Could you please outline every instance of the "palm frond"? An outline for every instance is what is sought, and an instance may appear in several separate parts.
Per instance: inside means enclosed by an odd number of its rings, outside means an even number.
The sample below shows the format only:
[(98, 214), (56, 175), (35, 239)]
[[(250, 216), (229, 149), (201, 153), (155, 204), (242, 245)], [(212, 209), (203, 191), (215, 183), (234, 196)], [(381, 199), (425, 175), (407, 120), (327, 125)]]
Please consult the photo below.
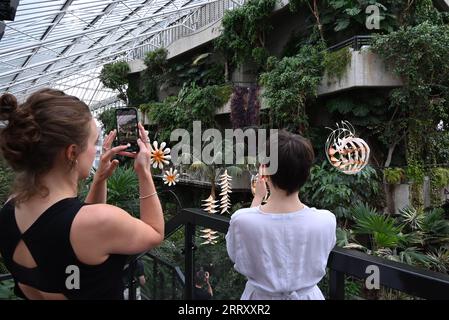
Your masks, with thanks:
[(405, 208), (400, 210), (400, 217), (399, 219), (406, 225), (410, 226), (411, 230), (419, 230), (422, 228), (422, 224), (424, 220), (424, 213), (422, 209), (418, 209), (418, 210), (412, 207), (407, 207)]

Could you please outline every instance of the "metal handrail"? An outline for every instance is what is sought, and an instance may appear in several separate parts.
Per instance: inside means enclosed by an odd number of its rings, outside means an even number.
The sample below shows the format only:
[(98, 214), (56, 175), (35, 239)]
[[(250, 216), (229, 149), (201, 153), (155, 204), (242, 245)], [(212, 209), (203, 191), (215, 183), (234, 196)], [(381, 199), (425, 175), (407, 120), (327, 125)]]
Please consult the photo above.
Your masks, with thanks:
[[(449, 299), (449, 275), (432, 271), (366, 254), (358, 251), (335, 247), (330, 254), (327, 265), (330, 270), (329, 279), (329, 295), (331, 299), (344, 299), (344, 283), (346, 275), (361, 279), (365, 279), (369, 276), (366, 272), (368, 266), (375, 266), (379, 268), (380, 277), (379, 281), (380, 285), (403, 292), (407, 294), (426, 299)], [(185, 240), (186, 258), (185, 265), (186, 300), (192, 298), (194, 261), (193, 254), (195, 227), (199, 226), (213, 229), (222, 233), (226, 233), (229, 227), (229, 218), (217, 215), (210, 215), (199, 209), (183, 209), (181, 214), (168, 221), (166, 225), (166, 234), (170, 235), (182, 226), (186, 227)]]
[(218, 21), (222, 18), (227, 10), (231, 10), (244, 4), (248, 0), (241, 0), (238, 2), (234, 0), (221, 0), (209, 3), (208, 3), (196, 9), (186, 17), (185, 15), (172, 24), (182, 22), (181, 25), (162, 31), (154, 35), (148, 40), (146, 46), (144, 43), (140, 43), (138, 48), (133, 50), (128, 57), (128, 60), (143, 59), (147, 53), (158, 47), (166, 47), (177, 40), (190, 35), (202, 28)]
[[(380, 272), (379, 284), (385, 287), (397, 290), (413, 296), (428, 299), (449, 299), (449, 275), (432, 271), (366, 254), (358, 251), (335, 247), (330, 254), (327, 265), (330, 270), (329, 275), (329, 295), (331, 299), (344, 299), (345, 276), (355, 277), (362, 280), (367, 278), (367, 266), (376, 266)], [(193, 295), (193, 286), (194, 260), (193, 256), (195, 228), (199, 226), (213, 229), (222, 233), (227, 233), (230, 219), (219, 215), (209, 214), (200, 209), (185, 209), (166, 223), (164, 236), (168, 237), (181, 227), (185, 227), (185, 272), (183, 276), (180, 268), (164, 261), (150, 252), (145, 253), (139, 256), (147, 256), (176, 271), (176, 276), (181, 283), (185, 284), (185, 299), (191, 299)], [(0, 281), (11, 279), (11, 275), (0, 275)], [(131, 266), (130, 271), (134, 274)]]
[(326, 50), (331, 51), (336, 51), (343, 48), (348, 47), (350, 47), (356, 51), (360, 50), (362, 46), (369, 45), (371, 45), (372, 41), (374, 37), (371, 35), (357, 35), (331, 46)]

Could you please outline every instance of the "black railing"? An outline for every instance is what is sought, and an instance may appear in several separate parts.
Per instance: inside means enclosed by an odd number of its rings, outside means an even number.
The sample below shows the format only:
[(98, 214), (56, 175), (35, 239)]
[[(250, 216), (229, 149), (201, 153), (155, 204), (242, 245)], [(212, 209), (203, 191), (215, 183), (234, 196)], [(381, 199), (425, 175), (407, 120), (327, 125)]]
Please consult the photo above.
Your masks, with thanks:
[(0, 274), (0, 282), (12, 279), (12, 275), (10, 274)]
[[(136, 300), (137, 296), (137, 281), (135, 275), (136, 265), (138, 260), (144, 257), (150, 258), (153, 263), (152, 289), (153, 293), (153, 298), (156, 298), (159, 287), (160, 289), (161, 282), (156, 281), (164, 278), (162, 277), (159, 278), (155, 275), (159, 274), (159, 266), (163, 266), (169, 269), (171, 276), (172, 298), (176, 295), (176, 283), (181, 283), (182, 287), (186, 286), (184, 276), (180, 268), (169, 263), (158, 257), (150, 252), (146, 252), (138, 255), (133, 256), (125, 267), (124, 272), (128, 274), (128, 300)], [(158, 190), (158, 195), (168, 194), (174, 198), (176, 206), (175, 210), (176, 212), (175, 217), (179, 216), (182, 208), (182, 204), (175, 192), (169, 189)]]
[[(142, 299), (164, 299), (167, 288), (171, 289), (171, 293), (170, 298), (173, 300), (177, 299), (178, 285), (184, 290), (185, 286), (185, 280), (184, 275), (179, 266), (174, 265), (149, 252), (148, 252), (133, 260), (133, 263), (139, 259), (149, 258), (152, 262), (152, 274), (151, 279), (152, 281), (149, 286), (151, 291), (151, 298), (149, 295), (145, 294), (143, 288), (141, 291)], [(138, 284), (135, 277), (130, 277), (128, 282), (129, 300), (136, 300), (137, 296), (136, 291)], [(167, 282), (162, 269), (168, 269), (169, 276), (171, 281)], [(132, 272), (136, 265), (130, 263), (129, 267), (129, 271)]]
[[(397, 290), (416, 297), (427, 299), (449, 299), (449, 276), (445, 274), (431, 271), (369, 255), (358, 251), (335, 247), (330, 254), (327, 266), (329, 270), (329, 282), (328, 293), (330, 299), (339, 300), (345, 298), (345, 278), (349, 276), (363, 280), (368, 277), (367, 266), (376, 266), (379, 271), (379, 284), (384, 287)], [(156, 266), (160, 264), (170, 268), (174, 277), (184, 285), (185, 291), (184, 298), (188, 300), (193, 298), (194, 254), (195, 243), (194, 239), (196, 227), (199, 226), (213, 229), (222, 233), (226, 233), (229, 226), (229, 218), (217, 215), (210, 215), (199, 209), (183, 209), (180, 213), (167, 222), (165, 228), (165, 234), (166, 238), (181, 228), (185, 227), (185, 246), (184, 250), (185, 258), (185, 272), (184, 276), (179, 268), (162, 260), (150, 252), (139, 255), (130, 264), (130, 274), (133, 274), (134, 262), (139, 258), (146, 256), (157, 262)], [(131, 299), (135, 299), (135, 282), (131, 281), (129, 294)], [(11, 279), (11, 275), (0, 275), (0, 281)], [(153, 288), (158, 284), (153, 282)], [(153, 281), (157, 281), (155, 276)]]
[(360, 50), (362, 46), (369, 45), (371, 45), (373, 38), (373, 36), (369, 35), (357, 35), (343, 41), (332, 46), (327, 49), (330, 51), (336, 51), (343, 48), (348, 47), (350, 47), (356, 51)]
[[(348, 276), (364, 280), (371, 274), (367, 272), (367, 266), (376, 266), (379, 271), (379, 284), (384, 287), (397, 290), (416, 297), (427, 299), (449, 299), (449, 276), (445, 274), (431, 271), (369, 255), (358, 251), (335, 247), (330, 254), (327, 266), (329, 270), (329, 298), (335, 300), (345, 299), (345, 278)], [(229, 218), (217, 215), (210, 215), (199, 209), (183, 209), (181, 214), (168, 221), (165, 228), (167, 237), (180, 228), (185, 227), (185, 299), (191, 299), (193, 291), (194, 257), (193, 252), (195, 247), (194, 238), (196, 226), (206, 227), (223, 233), (227, 232), (229, 225)]]

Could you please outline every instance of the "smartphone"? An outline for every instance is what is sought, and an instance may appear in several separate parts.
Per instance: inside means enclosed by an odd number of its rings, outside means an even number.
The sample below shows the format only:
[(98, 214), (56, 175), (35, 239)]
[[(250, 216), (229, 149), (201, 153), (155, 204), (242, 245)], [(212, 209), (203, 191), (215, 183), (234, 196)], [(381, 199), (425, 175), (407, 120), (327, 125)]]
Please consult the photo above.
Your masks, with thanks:
[(117, 108), (116, 111), (117, 137), (119, 145), (124, 145), (129, 144), (130, 146), (124, 151), (133, 152), (138, 152), (139, 148), (137, 142), (139, 136), (138, 125), (138, 118), (137, 109), (133, 108)]

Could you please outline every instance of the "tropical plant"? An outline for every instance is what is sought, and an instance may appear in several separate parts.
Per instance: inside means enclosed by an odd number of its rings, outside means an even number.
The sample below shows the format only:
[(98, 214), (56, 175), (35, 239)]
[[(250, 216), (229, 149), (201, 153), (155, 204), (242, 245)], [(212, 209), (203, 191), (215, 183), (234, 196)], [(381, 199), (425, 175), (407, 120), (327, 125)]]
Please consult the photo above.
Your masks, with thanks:
[(149, 52), (145, 55), (144, 61), (146, 68), (141, 75), (141, 79), (140, 92), (142, 94), (146, 102), (158, 101), (158, 91), (161, 86), (168, 80), (168, 75), (169, 65), (167, 59), (168, 51), (164, 48), (159, 48)]
[(115, 90), (119, 91), (119, 98), (126, 102), (127, 104), (128, 100), (127, 92), (128, 78), (128, 74), (130, 70), (128, 63), (124, 61), (116, 62), (104, 65), (101, 71), (99, 78), (105, 87)]
[(405, 173), (403, 169), (401, 168), (386, 168), (383, 170), (385, 181), (390, 184), (397, 184), (401, 183), (404, 179), (405, 177)]
[[(381, 55), (393, 71), (403, 79), (404, 83), (403, 87), (393, 90), (390, 97), (391, 103), (390, 108), (394, 110), (393, 115), (386, 125), (383, 136), (387, 145), (394, 149), (402, 139), (406, 138), (407, 164), (412, 165), (431, 163), (435, 160), (433, 153), (432, 140), (435, 135), (441, 135), (438, 126), (441, 122), (445, 124), (449, 123), (449, 81), (447, 75), (449, 71), (449, 62), (444, 58), (449, 51), (449, 25), (432, 24), (429, 20), (418, 25), (401, 29), (389, 34), (376, 37), (372, 47), (373, 51)], [(425, 119), (421, 116), (426, 113)]]
[(110, 132), (116, 128), (115, 109), (110, 109), (102, 112), (98, 117), (98, 119), (102, 124), (104, 132), (110, 133), (108, 132)]
[(119, 166), (108, 180), (107, 183), (107, 203), (113, 205), (117, 206), (134, 215), (135, 216), (139, 216), (139, 207), (138, 194), (139, 196), (138, 186), (139, 186), (137, 177), (132, 167), (127, 167)]
[(348, 47), (334, 51), (325, 53), (325, 58), (324, 62), (326, 73), (330, 79), (333, 78), (340, 80), (347, 71), (347, 67), (351, 65), (352, 54)]
[[(202, 151), (208, 146), (215, 146), (215, 151), (209, 163), (207, 164), (200, 159), (196, 158), (194, 153), (188, 154), (182, 153), (181, 158), (184, 162), (191, 163), (186, 167), (190, 172), (190, 178), (201, 180), (205, 179), (211, 183), (211, 195), (213, 199), (216, 199), (216, 181), (224, 169), (226, 169), (229, 175), (235, 177), (239, 176), (243, 173), (244, 165), (230, 165), (228, 166), (216, 165), (220, 163), (225, 163), (225, 159), (230, 155), (235, 156), (234, 151), (234, 144), (233, 144), (226, 140), (220, 142), (215, 145), (214, 138), (210, 137), (209, 139), (203, 142)], [(239, 148), (239, 144), (237, 144), (235, 149)]]
[(267, 32), (272, 28), (269, 19), (275, 6), (276, 0), (250, 0), (240, 7), (232, 10), (226, 11), (222, 21), (222, 33), (216, 40), (215, 44), (216, 48), (221, 49), (229, 60), (236, 65), (240, 65), (248, 60), (256, 62), (260, 66), (264, 66), (266, 60), (268, 56), (265, 48), (266, 36)]
[(2, 157), (0, 157), (0, 202), (1, 204), (5, 203), (8, 198), (11, 194), (12, 185), (14, 180), (14, 173), (13, 171)]
[(432, 168), (431, 171), (431, 175), (430, 177), (432, 185), (433, 185), (437, 188), (442, 188), (448, 185), (449, 183), (449, 168), (444, 168), (438, 167), (436, 168)]
[(270, 110), (270, 121), (272, 127), (281, 128), (289, 128), (293, 131), (305, 131), (308, 126), (308, 122), (305, 109), (307, 99), (316, 97), (318, 85), (320, 84), (324, 71), (322, 45), (314, 46), (307, 45), (302, 47), (297, 55), (292, 57), (285, 57), (280, 60), (275, 57), (269, 57), (267, 64), (267, 72), (260, 74), (260, 82), (265, 88), (263, 95)]
[(375, 252), (381, 249), (390, 248), (394, 248), (398, 246), (400, 242), (402, 228), (396, 225), (395, 219), (387, 215), (377, 214), (377, 212), (370, 209), (368, 210), (359, 210), (358, 215), (354, 215), (354, 222), (355, 220), (354, 231), (357, 234), (366, 234), (370, 236), (371, 241), (370, 248)]
[(212, 85), (220, 85), (225, 83), (225, 68), (224, 63), (217, 62), (211, 52), (206, 52), (194, 57), (192, 61), (179, 62), (170, 67), (169, 71), (170, 77), (170, 84), (176, 86), (182, 86), (186, 83), (188, 84), (193, 83), (200, 87), (204, 87)]
[(376, 171), (370, 166), (365, 167), (362, 171), (354, 175), (347, 175), (343, 174), (333, 167), (327, 161), (323, 161), (320, 165), (314, 165), (311, 170), (309, 179), (300, 191), (301, 200), (311, 205), (332, 211), (338, 218), (350, 218), (350, 214), (348, 210), (358, 203), (378, 203), (381, 208), (383, 203), (380, 198), (380, 179)]

